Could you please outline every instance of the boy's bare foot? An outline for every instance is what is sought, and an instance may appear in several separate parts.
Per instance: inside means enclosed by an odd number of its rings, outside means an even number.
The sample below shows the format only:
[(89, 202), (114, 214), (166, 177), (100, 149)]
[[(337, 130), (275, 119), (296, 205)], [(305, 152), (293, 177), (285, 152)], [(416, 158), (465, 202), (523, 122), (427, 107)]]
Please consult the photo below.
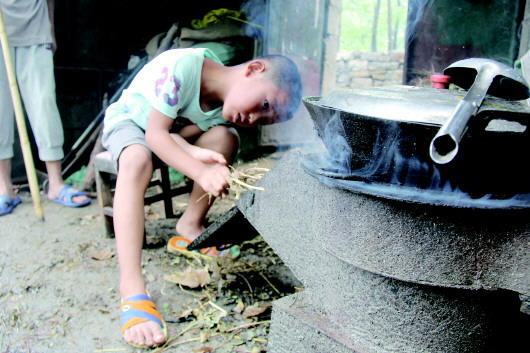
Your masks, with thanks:
[[(144, 290), (134, 291), (121, 290), (123, 300), (121, 305), (122, 327), (131, 321), (131, 326), (125, 329), (122, 333), (122, 337), (127, 343), (138, 346), (155, 346), (164, 343), (167, 339), (166, 335), (163, 331), (161, 324), (163, 321), (158, 312), (154, 303)], [(139, 319), (147, 319), (148, 321), (134, 323)], [(135, 313), (128, 314), (127, 310), (135, 310)], [(157, 315), (160, 323), (153, 321), (157, 319)], [(130, 295), (130, 293), (137, 293)]]
[(176, 233), (181, 236), (186, 238), (192, 241), (196, 238), (205, 230), (204, 226), (186, 222), (186, 220), (185, 219), (181, 217), (177, 223), (176, 226)]
[(134, 344), (140, 346), (155, 346), (161, 344), (165, 342), (166, 338), (160, 326), (156, 323), (152, 321), (148, 321), (141, 323), (137, 324), (127, 329), (123, 334), (123, 338), (127, 343)]

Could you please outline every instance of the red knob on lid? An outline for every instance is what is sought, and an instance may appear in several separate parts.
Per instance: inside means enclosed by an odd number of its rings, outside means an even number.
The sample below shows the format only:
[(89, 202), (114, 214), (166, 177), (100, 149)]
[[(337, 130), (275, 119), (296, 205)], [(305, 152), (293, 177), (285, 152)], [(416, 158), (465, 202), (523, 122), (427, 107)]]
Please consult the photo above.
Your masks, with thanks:
[(433, 88), (446, 89), (448, 88), (448, 85), (450, 81), (450, 76), (442, 74), (435, 74), (431, 75), (429, 80), (433, 83)]

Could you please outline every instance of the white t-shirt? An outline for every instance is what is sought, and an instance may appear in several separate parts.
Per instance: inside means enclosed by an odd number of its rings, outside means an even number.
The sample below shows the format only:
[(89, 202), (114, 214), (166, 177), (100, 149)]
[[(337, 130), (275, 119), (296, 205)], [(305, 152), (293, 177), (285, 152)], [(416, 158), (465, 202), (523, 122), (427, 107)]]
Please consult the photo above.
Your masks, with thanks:
[(108, 132), (119, 122), (130, 119), (145, 130), (151, 107), (171, 118), (183, 117), (188, 119), (204, 131), (216, 125), (227, 123), (222, 117), (222, 107), (206, 112), (200, 108), (200, 93), (201, 75), (204, 58), (207, 57), (219, 63), (222, 63), (209, 49), (201, 48), (187, 48), (185, 49), (174, 49), (163, 52), (142, 68), (133, 80), (128, 88), (124, 90), (119, 100), (109, 106), (106, 110), (104, 124), (104, 133)]
[(47, 0), (0, 0), (0, 8), (2, 11), (7, 35), (10, 46), (28, 46), (42, 44), (52, 43), (52, 38), (51, 27), (48, 10)]

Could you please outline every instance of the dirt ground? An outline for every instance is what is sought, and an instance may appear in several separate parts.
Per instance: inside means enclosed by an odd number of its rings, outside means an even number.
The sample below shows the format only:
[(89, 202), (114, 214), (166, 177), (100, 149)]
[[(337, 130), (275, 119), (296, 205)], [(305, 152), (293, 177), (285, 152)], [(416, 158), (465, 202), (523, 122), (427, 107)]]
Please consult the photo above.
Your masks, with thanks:
[[(119, 327), (119, 310), (118, 273), (114, 239), (105, 237), (96, 199), (90, 206), (79, 209), (69, 208), (44, 200), (45, 221), (38, 220), (35, 216), (29, 192), (20, 192), (23, 202), (12, 214), (0, 217), (0, 353), (141, 352), (122, 342)], [(143, 270), (148, 282), (148, 288), (168, 326), (170, 340), (166, 346), (153, 350), (153, 352), (246, 352), (251, 353), (266, 352), (271, 302), (275, 299), (296, 291), (300, 285), (281, 261), (259, 236), (243, 243), (213, 260), (195, 256), (189, 258), (168, 252), (165, 246), (168, 238), (173, 235), (175, 220), (163, 219), (162, 205), (146, 206), (148, 247), (143, 254)], [(215, 205), (208, 215), (211, 222), (233, 205), (233, 200), (225, 200)], [(174, 207), (181, 211), (186, 205), (186, 196), (174, 198)], [(274, 163), (274, 157), (259, 162), (269, 167)]]

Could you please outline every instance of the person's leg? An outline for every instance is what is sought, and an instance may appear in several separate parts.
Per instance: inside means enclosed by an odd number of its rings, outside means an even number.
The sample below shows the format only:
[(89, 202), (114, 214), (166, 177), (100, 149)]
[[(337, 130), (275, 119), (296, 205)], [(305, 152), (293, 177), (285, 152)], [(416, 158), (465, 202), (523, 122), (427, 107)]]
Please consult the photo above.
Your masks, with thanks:
[[(17, 48), (16, 56), (17, 76), (20, 90), (36, 142), (38, 147), (40, 160), (45, 161), (49, 182), (47, 195), (49, 199), (56, 199), (65, 185), (61, 171), (61, 160), (64, 156), (62, 145), (64, 141), (62, 124), (56, 101), (53, 55), (52, 51), (45, 45), (36, 45)], [(73, 203), (79, 203), (87, 200), (87, 196), (80, 195), (72, 198)]]
[[(144, 194), (151, 178), (153, 169), (152, 165), (151, 152), (144, 146), (136, 144), (126, 147), (119, 156), (119, 169), (114, 197), (113, 216), (120, 275), (120, 291), (122, 299), (141, 294), (146, 294), (145, 281), (141, 271), (141, 258), (144, 228)], [(139, 345), (152, 345), (163, 342), (165, 338), (160, 326), (151, 320), (143, 323), (136, 324), (125, 331), (123, 337), (127, 342)]]
[(144, 194), (152, 175), (152, 154), (146, 144), (144, 131), (140, 127), (130, 120), (126, 119), (105, 132), (102, 137), (102, 146), (111, 153), (114, 166), (118, 173), (114, 198), (113, 213), (120, 278), (120, 293), (122, 298), (121, 311), (121, 325), (124, 340), (131, 344), (143, 346), (164, 342), (165, 336), (161, 329), (163, 322), (159, 323), (152, 321), (152, 317), (147, 318), (148, 322), (141, 322), (142, 312), (157, 312), (154, 303), (146, 303), (146, 292), (145, 281), (141, 272), (141, 257), (144, 227)]
[[(60, 190), (64, 186), (64, 182), (61, 173), (61, 161), (45, 161), (48, 177), (49, 186), (48, 189), (48, 199), (52, 199), (56, 198)], [(76, 201), (75, 197), (73, 201)]]
[[(61, 160), (55, 161), (46, 161), (45, 163), (47, 171), (48, 179), (48, 191), (47, 195), (48, 199), (53, 200), (58, 197), (60, 192), (65, 186), (64, 179), (63, 181), (62, 175)], [(72, 202), (77, 203), (82, 203), (89, 198), (85, 195), (80, 195), (72, 197)], [(71, 192), (76, 192), (76, 190), (71, 190)]]
[(15, 192), (14, 194), (13, 186), (11, 182), (11, 159), (4, 159), (0, 161), (0, 195), (6, 195), (12, 198), (16, 197)]
[[(14, 154), (13, 148), (14, 136), (14, 112), (9, 85), (2, 52), (0, 50), (0, 135), (0, 195), (6, 195), (13, 198), (15, 196), (11, 179), (11, 160)], [(11, 48), (11, 55), (14, 56), (15, 52), (13, 48)]]
[[(211, 205), (207, 196), (198, 201), (206, 192), (195, 182), (189, 198), (188, 205), (185, 211), (178, 221), (176, 226), (176, 230), (178, 234), (191, 240), (195, 239), (199, 235), (204, 231), (204, 219)], [(195, 145), (216, 151), (223, 154), (229, 164), (233, 161), (239, 145), (239, 141), (237, 133), (234, 129), (223, 126), (217, 126), (204, 133), (196, 140)]]
[(144, 195), (152, 174), (151, 152), (141, 145), (135, 144), (125, 148), (119, 157), (119, 169), (116, 184), (113, 207), (113, 215), (117, 249), (120, 268), (120, 289), (123, 298), (140, 293), (145, 294), (145, 287), (143, 278), (141, 274), (141, 255), (144, 227)]
[(13, 186), (11, 182), (11, 159), (2, 159), (0, 162), (0, 217), (11, 213), (16, 206), (21, 203), (21, 199), (17, 197), (13, 189)]

